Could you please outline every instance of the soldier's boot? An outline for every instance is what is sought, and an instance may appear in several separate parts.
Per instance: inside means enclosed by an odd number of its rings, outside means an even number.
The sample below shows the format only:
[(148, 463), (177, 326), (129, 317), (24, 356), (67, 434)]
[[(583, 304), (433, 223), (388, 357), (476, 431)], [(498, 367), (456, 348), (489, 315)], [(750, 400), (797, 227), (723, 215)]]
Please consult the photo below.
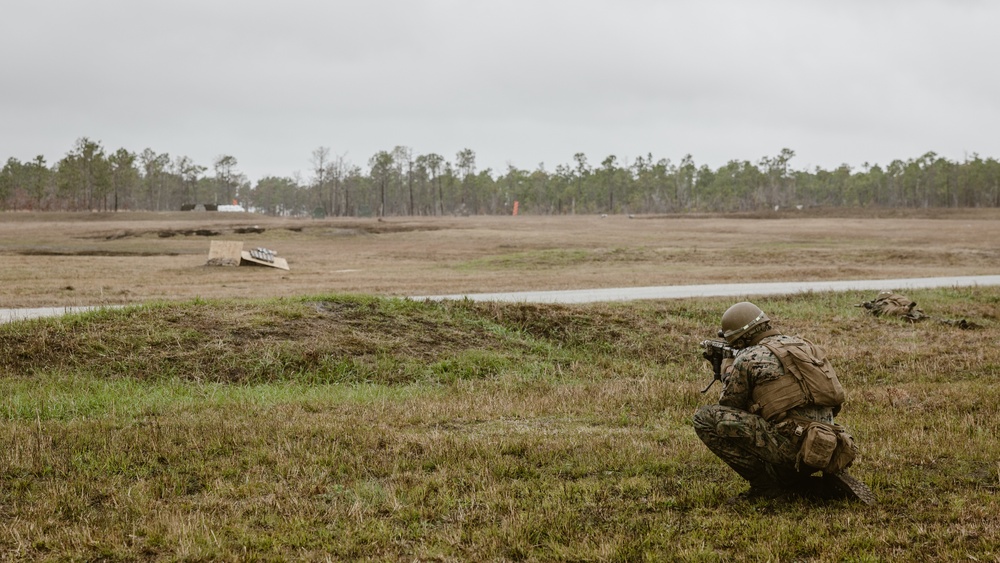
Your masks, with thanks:
[(750, 485), (749, 489), (733, 497), (730, 501), (749, 501), (762, 499), (765, 500), (776, 499), (784, 496), (790, 492), (781, 487), (773, 480), (769, 478), (764, 477), (760, 478), (755, 478), (749, 481)]
[(868, 505), (873, 505), (876, 501), (875, 496), (868, 486), (861, 481), (849, 475), (845, 470), (837, 474), (825, 474), (823, 478), (824, 484), (838, 496), (842, 498), (859, 501)]

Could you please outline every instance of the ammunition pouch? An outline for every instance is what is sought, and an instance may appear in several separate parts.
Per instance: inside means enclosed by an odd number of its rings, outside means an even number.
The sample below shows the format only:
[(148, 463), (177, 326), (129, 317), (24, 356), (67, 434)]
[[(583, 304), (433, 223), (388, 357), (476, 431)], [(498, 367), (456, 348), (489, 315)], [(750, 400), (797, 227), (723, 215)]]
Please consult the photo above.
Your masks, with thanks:
[(796, 469), (801, 472), (814, 472), (818, 470), (826, 474), (838, 474), (852, 464), (857, 454), (857, 447), (852, 437), (843, 426), (836, 424), (828, 424), (817, 422), (810, 422), (802, 432), (803, 438), (796, 460)]

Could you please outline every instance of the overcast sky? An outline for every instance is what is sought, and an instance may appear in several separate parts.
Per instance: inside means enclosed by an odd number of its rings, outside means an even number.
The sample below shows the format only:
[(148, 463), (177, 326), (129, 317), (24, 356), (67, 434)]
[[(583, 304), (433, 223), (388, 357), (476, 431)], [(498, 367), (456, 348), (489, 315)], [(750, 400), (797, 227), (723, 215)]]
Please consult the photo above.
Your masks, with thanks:
[(142, 0), (7, 0), (0, 9), (0, 159), (46, 157), (51, 164), (64, 156), (81, 136), (100, 142), (109, 153), (119, 148), (187, 156), (209, 169), (219, 155), (231, 155), (252, 182), (266, 175), (311, 177), (311, 153), (320, 146), (364, 168), (373, 154), (402, 144), (417, 154), (436, 152), (451, 160), (465, 147), (476, 152), (478, 168), (502, 172), (510, 164), (525, 170), (573, 163), (573, 154), (583, 151), (594, 166), (610, 154), (629, 162), (647, 153), (676, 162), (688, 154), (715, 169), (731, 160), (757, 161), (790, 148), (795, 170), (914, 159), (929, 151), (959, 162), (968, 156), (1000, 157), (999, 1), (637, 0), (281, 0)]

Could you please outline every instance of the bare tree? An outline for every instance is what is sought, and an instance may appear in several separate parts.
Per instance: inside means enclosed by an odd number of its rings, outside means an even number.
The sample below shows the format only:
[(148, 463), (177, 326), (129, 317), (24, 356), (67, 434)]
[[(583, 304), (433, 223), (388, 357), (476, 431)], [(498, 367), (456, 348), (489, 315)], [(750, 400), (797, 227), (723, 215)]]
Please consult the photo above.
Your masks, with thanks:
[[(200, 175), (208, 169), (203, 166), (195, 164), (193, 160), (186, 156), (182, 156), (176, 158), (173, 164), (173, 169), (174, 173), (180, 181), (182, 194), (185, 203), (197, 203), (198, 196), (197, 189)], [(216, 179), (218, 191), (218, 176)]]
[(235, 170), (238, 163), (235, 157), (228, 155), (223, 155), (218, 157), (214, 163), (215, 177), (217, 188), (216, 203), (221, 198), (226, 205), (234, 202), (237, 189), (246, 179), (242, 175)]
[[(330, 213), (336, 216), (346, 214), (346, 208), (347, 204), (346, 199), (347, 192), (346, 191), (345, 179), (349, 166), (345, 154), (338, 155), (327, 165), (326, 176), (331, 184), (330, 189), (330, 200), (331, 204)], [(344, 191), (345, 201), (342, 207), (341, 206), (341, 191)]]
[(334, 195), (332, 191), (327, 195), (325, 192), (325, 186), (328, 176), (329, 158), (330, 148), (321, 146), (314, 150), (310, 161), (313, 167), (314, 179), (314, 187), (319, 206), (323, 207), (325, 214), (328, 216), (333, 214), (334, 200)]
[[(475, 152), (467, 148), (458, 152), (456, 156), (456, 167), (461, 175), (462, 183), (462, 190), (461, 203), (464, 209), (470, 203), (466, 199), (470, 199), (472, 186), (475, 182), (476, 164), (476, 157)], [(474, 214), (479, 210), (473, 210)], [(463, 213), (468, 210), (463, 209)]]
[(408, 194), (409, 205), (408, 214), (414, 215), (413, 172), (413, 162), (412, 151), (409, 147), (401, 146), (397, 146), (392, 150), (392, 155), (396, 168), (396, 176), (400, 186), (400, 191), (402, 191), (404, 180)]
[(426, 168), (430, 176), (430, 180), (433, 185), (432, 190), (435, 191), (435, 200), (434, 207), (436, 215), (443, 215), (443, 196), (441, 172), (444, 159), (441, 155), (434, 153), (430, 153), (419, 157), (423, 164)]
[(369, 159), (369, 165), (371, 169), (370, 174), (373, 181), (379, 188), (379, 194), (380, 198), (377, 216), (382, 218), (386, 213), (386, 189), (388, 186), (393, 169), (393, 157), (388, 151), (379, 151)]
[(136, 155), (123, 148), (121, 148), (109, 157), (109, 161), (111, 168), (111, 178), (114, 195), (114, 211), (118, 212), (119, 206), (119, 196), (122, 195), (127, 199), (131, 199), (132, 191), (138, 179), (138, 172), (135, 167)]

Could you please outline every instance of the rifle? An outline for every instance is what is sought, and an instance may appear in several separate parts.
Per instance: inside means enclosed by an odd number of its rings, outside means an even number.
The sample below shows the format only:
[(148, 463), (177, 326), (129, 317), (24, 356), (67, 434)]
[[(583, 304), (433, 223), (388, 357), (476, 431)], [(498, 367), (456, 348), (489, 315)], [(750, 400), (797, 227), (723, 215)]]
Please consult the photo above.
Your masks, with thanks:
[(722, 366), (724, 359), (735, 357), (735, 349), (728, 346), (726, 342), (714, 340), (704, 340), (700, 344), (704, 349), (702, 356), (712, 364), (714, 374), (714, 378), (710, 383), (701, 393), (706, 393), (716, 381), (722, 381)]

